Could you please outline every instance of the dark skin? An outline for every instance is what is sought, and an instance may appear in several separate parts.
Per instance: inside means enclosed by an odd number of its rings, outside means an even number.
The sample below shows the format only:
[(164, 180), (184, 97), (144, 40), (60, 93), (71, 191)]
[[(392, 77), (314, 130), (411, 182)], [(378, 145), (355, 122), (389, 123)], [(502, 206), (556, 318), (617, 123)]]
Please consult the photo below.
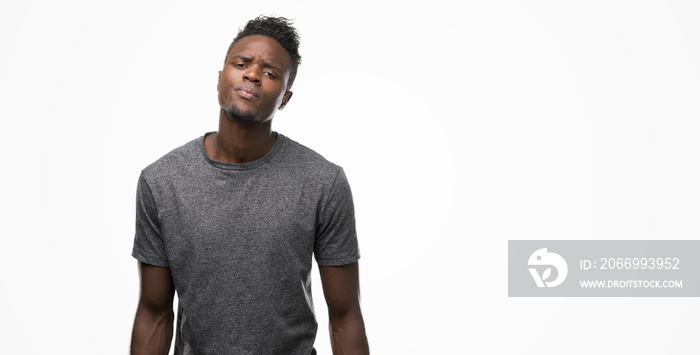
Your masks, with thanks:
[(359, 277), (358, 262), (341, 266), (319, 266), (325, 299), (328, 307), (329, 317), (329, 329), (331, 340), (332, 351), (334, 355), (369, 354), (369, 348), (360, 306)]
[[(220, 107), (219, 131), (206, 137), (204, 143), (206, 153), (213, 160), (228, 163), (248, 163), (263, 157), (273, 146), (277, 137), (271, 129), (272, 120), (277, 110), (284, 108), (292, 96), (288, 86), (291, 58), (284, 48), (274, 40), (265, 36), (254, 35), (242, 38), (230, 49), (224, 68), (220, 71), (217, 88)], [(173, 333), (173, 301), (175, 288), (169, 268), (160, 267), (139, 263), (140, 286), (141, 290), (132, 334), (131, 354), (168, 355)], [(340, 266), (319, 266), (325, 299), (328, 306), (331, 342), (334, 355), (359, 355), (370, 354), (360, 304), (358, 263)]]
[(173, 331), (174, 314), (173, 309), (173, 301), (175, 289), (169, 268), (153, 266), (139, 262), (139, 270), (141, 290), (132, 332), (131, 347), (131, 354), (162, 354), (167, 355), (170, 347)]

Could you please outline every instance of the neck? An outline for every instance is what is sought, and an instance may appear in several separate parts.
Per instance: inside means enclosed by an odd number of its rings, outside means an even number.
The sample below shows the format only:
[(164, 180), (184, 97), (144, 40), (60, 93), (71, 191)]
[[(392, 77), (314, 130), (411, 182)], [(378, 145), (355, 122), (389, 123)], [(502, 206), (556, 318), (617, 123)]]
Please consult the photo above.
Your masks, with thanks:
[(262, 157), (272, 149), (277, 138), (277, 134), (271, 131), (271, 120), (263, 122), (245, 122), (233, 120), (227, 116), (225, 112), (221, 109), (219, 121), (219, 131), (206, 137), (204, 144), (207, 155), (212, 159), (219, 162), (240, 164), (252, 162)]

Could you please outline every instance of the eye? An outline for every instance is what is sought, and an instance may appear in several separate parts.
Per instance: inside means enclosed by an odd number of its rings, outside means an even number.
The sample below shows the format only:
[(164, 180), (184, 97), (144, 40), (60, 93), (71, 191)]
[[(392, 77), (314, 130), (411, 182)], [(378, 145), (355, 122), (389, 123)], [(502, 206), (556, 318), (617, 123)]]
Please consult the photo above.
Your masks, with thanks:
[(265, 72), (264, 74), (268, 77), (272, 79), (277, 79), (277, 77), (274, 73), (270, 72)]
[(242, 69), (245, 68), (245, 64), (239, 63), (233, 63), (234, 68)]

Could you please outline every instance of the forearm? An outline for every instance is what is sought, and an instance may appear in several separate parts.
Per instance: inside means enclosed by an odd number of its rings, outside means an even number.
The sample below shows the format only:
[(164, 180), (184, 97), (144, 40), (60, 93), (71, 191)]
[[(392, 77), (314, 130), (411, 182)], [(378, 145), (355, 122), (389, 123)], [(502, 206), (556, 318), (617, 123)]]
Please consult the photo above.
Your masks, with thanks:
[(137, 310), (132, 333), (131, 346), (131, 355), (167, 355), (169, 351), (172, 339), (174, 315), (172, 311), (159, 315), (154, 315), (141, 310)]
[(341, 316), (335, 316), (331, 315), (329, 326), (331, 341), (333, 355), (369, 355), (369, 348), (364, 323), (360, 310)]

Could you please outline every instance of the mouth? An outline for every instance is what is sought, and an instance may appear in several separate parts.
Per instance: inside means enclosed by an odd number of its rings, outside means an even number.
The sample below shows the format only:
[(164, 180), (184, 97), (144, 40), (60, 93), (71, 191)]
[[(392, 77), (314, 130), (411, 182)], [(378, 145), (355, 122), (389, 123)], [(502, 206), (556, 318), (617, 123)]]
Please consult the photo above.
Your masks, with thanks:
[(240, 87), (235, 89), (235, 92), (240, 96), (246, 99), (258, 99), (258, 95), (255, 89), (254, 89), (250, 87)]

